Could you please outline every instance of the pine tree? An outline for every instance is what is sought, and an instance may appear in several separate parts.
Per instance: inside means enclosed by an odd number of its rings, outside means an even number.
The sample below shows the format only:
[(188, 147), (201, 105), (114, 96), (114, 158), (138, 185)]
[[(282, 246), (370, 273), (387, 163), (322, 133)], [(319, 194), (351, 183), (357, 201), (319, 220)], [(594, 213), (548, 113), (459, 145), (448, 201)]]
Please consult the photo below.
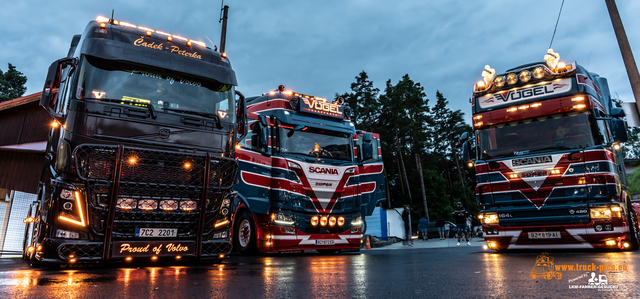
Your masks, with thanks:
[(380, 104), (378, 98), (379, 89), (373, 87), (373, 82), (369, 80), (367, 73), (363, 70), (359, 75), (355, 77), (356, 81), (351, 84), (351, 88), (352, 92), (341, 95), (337, 95), (336, 98), (342, 96), (350, 106), (352, 113), (352, 120), (356, 128), (370, 132), (375, 131), (375, 122), (379, 115), (379, 108)]
[(6, 101), (21, 97), (26, 91), (26, 86), (27, 78), (20, 72), (16, 70), (15, 66), (10, 63), (8, 65), (8, 70), (4, 73), (0, 69), (0, 102)]

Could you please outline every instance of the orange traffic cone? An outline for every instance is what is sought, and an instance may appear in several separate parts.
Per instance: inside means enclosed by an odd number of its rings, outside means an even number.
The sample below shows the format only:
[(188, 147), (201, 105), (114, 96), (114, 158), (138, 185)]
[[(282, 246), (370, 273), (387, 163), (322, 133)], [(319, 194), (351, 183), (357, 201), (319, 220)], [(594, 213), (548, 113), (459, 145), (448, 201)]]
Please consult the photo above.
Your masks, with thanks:
[(371, 249), (370, 238), (369, 240), (369, 235), (367, 235), (366, 238), (366, 247), (364, 248), (368, 249)]

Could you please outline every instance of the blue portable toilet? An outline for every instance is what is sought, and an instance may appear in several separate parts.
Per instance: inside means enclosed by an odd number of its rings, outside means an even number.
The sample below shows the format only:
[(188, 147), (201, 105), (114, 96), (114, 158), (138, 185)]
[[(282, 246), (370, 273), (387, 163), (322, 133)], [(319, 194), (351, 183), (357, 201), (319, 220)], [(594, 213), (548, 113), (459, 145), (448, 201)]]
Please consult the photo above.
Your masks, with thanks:
[(365, 216), (366, 226), (366, 230), (365, 234), (377, 237), (379, 239), (386, 241), (388, 240), (387, 216), (387, 212), (380, 207), (375, 207), (375, 208), (371, 216)]

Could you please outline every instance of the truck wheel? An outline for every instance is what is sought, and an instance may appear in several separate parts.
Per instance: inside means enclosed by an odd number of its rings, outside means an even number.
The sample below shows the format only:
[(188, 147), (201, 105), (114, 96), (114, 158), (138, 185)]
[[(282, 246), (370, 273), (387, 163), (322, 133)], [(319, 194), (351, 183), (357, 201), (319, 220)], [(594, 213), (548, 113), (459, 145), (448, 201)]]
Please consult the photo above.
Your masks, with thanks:
[(629, 232), (631, 236), (629, 241), (630, 245), (630, 250), (638, 250), (640, 247), (640, 242), (638, 234), (639, 232), (637, 218), (635, 211), (631, 205), (628, 205), (629, 215)]
[(234, 245), (237, 249), (240, 254), (245, 255), (251, 255), (257, 253), (256, 240), (256, 231), (253, 219), (247, 211), (243, 211), (237, 220), (236, 225), (234, 229)]

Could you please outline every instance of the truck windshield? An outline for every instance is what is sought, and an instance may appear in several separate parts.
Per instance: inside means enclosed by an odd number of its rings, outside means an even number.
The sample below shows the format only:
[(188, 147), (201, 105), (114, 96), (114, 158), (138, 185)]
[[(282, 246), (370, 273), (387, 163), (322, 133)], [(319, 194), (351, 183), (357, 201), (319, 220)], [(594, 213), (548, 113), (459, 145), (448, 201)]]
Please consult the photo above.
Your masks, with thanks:
[(233, 86), (222, 84), (212, 80), (208, 80), (166, 70), (153, 68), (120, 62), (108, 61), (92, 57), (84, 57), (82, 61), (74, 97), (78, 99), (94, 99), (120, 103), (128, 105), (143, 106), (151, 105), (158, 111), (172, 113), (187, 113), (205, 116), (217, 116), (223, 122), (235, 123), (235, 106)]
[(594, 136), (589, 111), (580, 113), (561, 114), (530, 119), (495, 125), (478, 131), (478, 135), (480, 159), (490, 159), (505, 156), (522, 155), (530, 152), (585, 148), (594, 145)]
[(352, 139), (350, 134), (308, 127), (299, 130), (295, 130), (291, 127), (282, 125), (278, 127), (278, 141), (277, 148), (280, 153), (295, 154), (299, 154), (307, 156), (322, 158), (328, 158), (342, 160), (352, 160)]

